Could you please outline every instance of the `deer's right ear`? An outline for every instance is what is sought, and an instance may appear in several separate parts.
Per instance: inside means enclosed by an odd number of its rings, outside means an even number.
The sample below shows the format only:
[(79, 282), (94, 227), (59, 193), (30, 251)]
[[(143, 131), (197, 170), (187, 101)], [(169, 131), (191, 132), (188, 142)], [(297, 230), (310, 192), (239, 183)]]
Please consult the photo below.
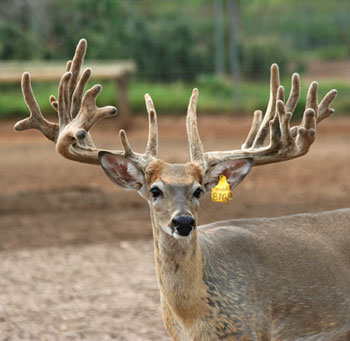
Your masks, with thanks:
[(102, 151), (98, 153), (101, 166), (109, 178), (115, 183), (124, 188), (128, 190), (140, 190), (144, 182), (144, 176), (141, 170), (131, 161), (127, 159), (122, 156), (114, 154), (109, 152)]

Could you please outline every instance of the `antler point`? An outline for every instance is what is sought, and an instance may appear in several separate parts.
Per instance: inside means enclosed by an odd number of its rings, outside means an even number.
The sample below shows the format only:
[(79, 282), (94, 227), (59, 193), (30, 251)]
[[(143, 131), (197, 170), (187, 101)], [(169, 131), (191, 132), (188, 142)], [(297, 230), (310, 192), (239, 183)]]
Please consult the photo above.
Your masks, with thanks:
[(85, 138), (87, 134), (87, 131), (84, 129), (82, 129), (78, 131), (75, 135), (75, 137), (80, 140), (86, 139)]
[(307, 116), (311, 117), (315, 115), (315, 110), (312, 108), (308, 108), (305, 113)]
[(17, 122), (14, 126), (14, 130), (16, 131), (20, 131), (20, 122)]
[(313, 128), (309, 129), (309, 131), (308, 132), (310, 137), (314, 137), (316, 134), (316, 133), (315, 129), (311, 129)]
[(68, 71), (63, 75), (62, 79), (67, 80), (71, 78), (72, 76), (72, 72), (70, 71)]
[(87, 40), (84, 38), (83, 38), (79, 40), (78, 45), (79, 46), (83, 44), (86, 46), (87, 46)]
[(102, 90), (102, 86), (101, 84), (98, 84), (94, 85), (92, 89), (94, 93), (98, 93)]

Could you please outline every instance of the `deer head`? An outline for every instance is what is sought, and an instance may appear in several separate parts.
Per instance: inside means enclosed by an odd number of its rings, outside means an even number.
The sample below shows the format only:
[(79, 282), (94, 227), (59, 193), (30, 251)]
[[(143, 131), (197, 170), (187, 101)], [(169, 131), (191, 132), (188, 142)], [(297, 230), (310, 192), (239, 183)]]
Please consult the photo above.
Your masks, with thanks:
[[(336, 95), (336, 90), (329, 91), (320, 103), (317, 102), (317, 82), (312, 82), (308, 90), (306, 106), (301, 124), (290, 128), (290, 120), (299, 98), (300, 90), (300, 80), (297, 74), (293, 74), (291, 94), (285, 103), (284, 89), (280, 84), (277, 64), (271, 66), (270, 99), (264, 118), (261, 111), (255, 111), (251, 129), (246, 140), (241, 149), (218, 152), (203, 152), (203, 147), (198, 133), (196, 111), (199, 90), (194, 89), (189, 103), (186, 122), (190, 151), (190, 162), (183, 164), (170, 164), (157, 158), (158, 143), (157, 116), (151, 97), (146, 93), (145, 98), (149, 122), (149, 133), (145, 154), (134, 153), (123, 129), (119, 135), (124, 151), (109, 151), (96, 148), (89, 133), (90, 128), (101, 119), (116, 114), (117, 110), (113, 107), (97, 108), (95, 99), (102, 88), (99, 84), (94, 86), (84, 94), (84, 90), (92, 71), (87, 68), (80, 76), (80, 71), (86, 51), (87, 43), (83, 38), (78, 44), (73, 60), (67, 63), (67, 71), (61, 78), (58, 93), (58, 100), (53, 96), (49, 97), (51, 104), (58, 113), (59, 124), (48, 122), (41, 113), (31, 88), (30, 75), (26, 72), (22, 78), (22, 89), (24, 98), (31, 113), (30, 117), (17, 123), (14, 129), (21, 130), (33, 128), (41, 131), (47, 138), (55, 143), (57, 152), (66, 158), (81, 162), (101, 165), (105, 172), (112, 181), (123, 188), (136, 191), (149, 203), (153, 225), (157, 233), (162, 232), (176, 239), (186, 239), (195, 231), (197, 220), (197, 211), (201, 197), (217, 184), (220, 175), (225, 175), (232, 189), (241, 182), (253, 166), (292, 159), (304, 155), (314, 141), (316, 124), (333, 114), (334, 110), (329, 108)], [(269, 144), (264, 147), (264, 141), (269, 133), (270, 139)]]
[[(156, 114), (151, 97), (147, 94), (145, 98), (150, 121), (150, 127), (149, 140), (145, 155), (143, 158), (133, 152), (124, 131), (119, 134), (124, 148), (124, 155), (107, 152), (99, 152), (99, 160), (105, 172), (113, 182), (129, 190), (135, 190), (148, 201), (154, 224), (167, 234), (177, 239), (189, 236), (196, 226), (198, 209), (200, 198), (216, 184), (220, 174), (225, 174), (232, 188), (238, 184), (248, 173), (253, 162), (251, 158), (219, 162), (207, 169), (196, 125), (192, 123), (195, 118), (198, 95), (198, 90), (194, 89), (188, 109), (188, 122), (187, 126), (191, 149), (191, 161), (184, 164), (170, 164), (157, 158)], [(151, 156), (147, 151), (152, 151)]]

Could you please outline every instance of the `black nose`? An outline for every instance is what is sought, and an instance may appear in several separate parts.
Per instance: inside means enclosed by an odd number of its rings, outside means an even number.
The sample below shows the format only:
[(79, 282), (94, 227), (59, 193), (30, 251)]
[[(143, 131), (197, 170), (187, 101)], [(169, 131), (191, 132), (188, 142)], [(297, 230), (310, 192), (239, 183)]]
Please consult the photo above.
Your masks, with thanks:
[(183, 215), (182, 216), (178, 216), (173, 219), (171, 224), (173, 229), (181, 236), (188, 236), (195, 226), (195, 221), (191, 216)]

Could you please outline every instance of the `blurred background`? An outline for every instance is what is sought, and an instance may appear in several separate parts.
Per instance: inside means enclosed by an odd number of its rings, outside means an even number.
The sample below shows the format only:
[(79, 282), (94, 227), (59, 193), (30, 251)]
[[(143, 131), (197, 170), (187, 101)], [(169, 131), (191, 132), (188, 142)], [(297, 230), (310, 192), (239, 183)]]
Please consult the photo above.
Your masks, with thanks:
[[(152, 0), (136, 1), (106, 0), (2, 0), (0, 6), (0, 60), (24, 60), (65, 61), (72, 56), (77, 42), (83, 37), (88, 40), (87, 60), (134, 60), (138, 70), (131, 75), (129, 99), (133, 113), (144, 112), (143, 94), (151, 90), (161, 113), (180, 113), (186, 109), (191, 88), (195, 86), (201, 90), (200, 111), (210, 113), (243, 113), (265, 107), (268, 96), (268, 78), (270, 65), (274, 62), (278, 64), (287, 89), (291, 73), (298, 72), (302, 74), (302, 79), (308, 83), (312, 79), (322, 80), (320, 94), (333, 87), (345, 92), (349, 89), (350, 69), (350, 3), (346, 0), (326, 0), (321, 2), (316, 0), (272, 0), (260, 1), (219, 0), (165, 1)], [(0, 85), (2, 92), (0, 105), (2, 116), (17, 114), (25, 109), (18, 87)], [(36, 92), (42, 109), (46, 112), (50, 110), (47, 97), (57, 89), (54, 85), (38, 84)], [(100, 103), (117, 104), (112, 83), (103, 82), (105, 89), (99, 98)], [(349, 97), (340, 95), (337, 100), (337, 113), (347, 113), (350, 107)], [(302, 97), (300, 107), (304, 105)]]
[(344, 0), (175, 0), (0, 0), (0, 340), (116, 340), (121, 341), (170, 340), (162, 324), (154, 263), (152, 233), (148, 206), (140, 196), (113, 185), (100, 168), (69, 161), (57, 155), (53, 144), (36, 131), (13, 132), (14, 123), (29, 114), (21, 93), (20, 78), (23, 71), (31, 72), (33, 89), (43, 113), (52, 121), (58, 120), (47, 98), (56, 93), (60, 75), (65, 72), (66, 61), (72, 58), (78, 40), (86, 37), (88, 44), (85, 66), (92, 66), (93, 72), (90, 85), (100, 82), (104, 87), (98, 98), (98, 105), (116, 105), (121, 112), (116, 118), (105, 120), (93, 128), (92, 135), (98, 148), (121, 149), (116, 131), (128, 125), (127, 135), (135, 151), (143, 152), (146, 145), (147, 121), (144, 99), (145, 92), (151, 93), (159, 118), (159, 157), (169, 162), (185, 162), (189, 160), (185, 121), (185, 114), (192, 88), (199, 88), (198, 124), (205, 151), (239, 149), (249, 131), (253, 110), (266, 108), (269, 96), (269, 70), (272, 63), (279, 63), (281, 82), (289, 93), (292, 72), (301, 73), (302, 90), (293, 125), (300, 121), (305, 105), (307, 87), (313, 79), (319, 81), (319, 101), (331, 88), (340, 91), (332, 106), (337, 114), (318, 125), (316, 140), (307, 155), (290, 161), (255, 168), (233, 192), (233, 200), (228, 205), (211, 202), (209, 194), (203, 198), (199, 212), (199, 223), (246, 217), (276, 216), (306, 212), (317, 212), (350, 206), (350, 0)]

